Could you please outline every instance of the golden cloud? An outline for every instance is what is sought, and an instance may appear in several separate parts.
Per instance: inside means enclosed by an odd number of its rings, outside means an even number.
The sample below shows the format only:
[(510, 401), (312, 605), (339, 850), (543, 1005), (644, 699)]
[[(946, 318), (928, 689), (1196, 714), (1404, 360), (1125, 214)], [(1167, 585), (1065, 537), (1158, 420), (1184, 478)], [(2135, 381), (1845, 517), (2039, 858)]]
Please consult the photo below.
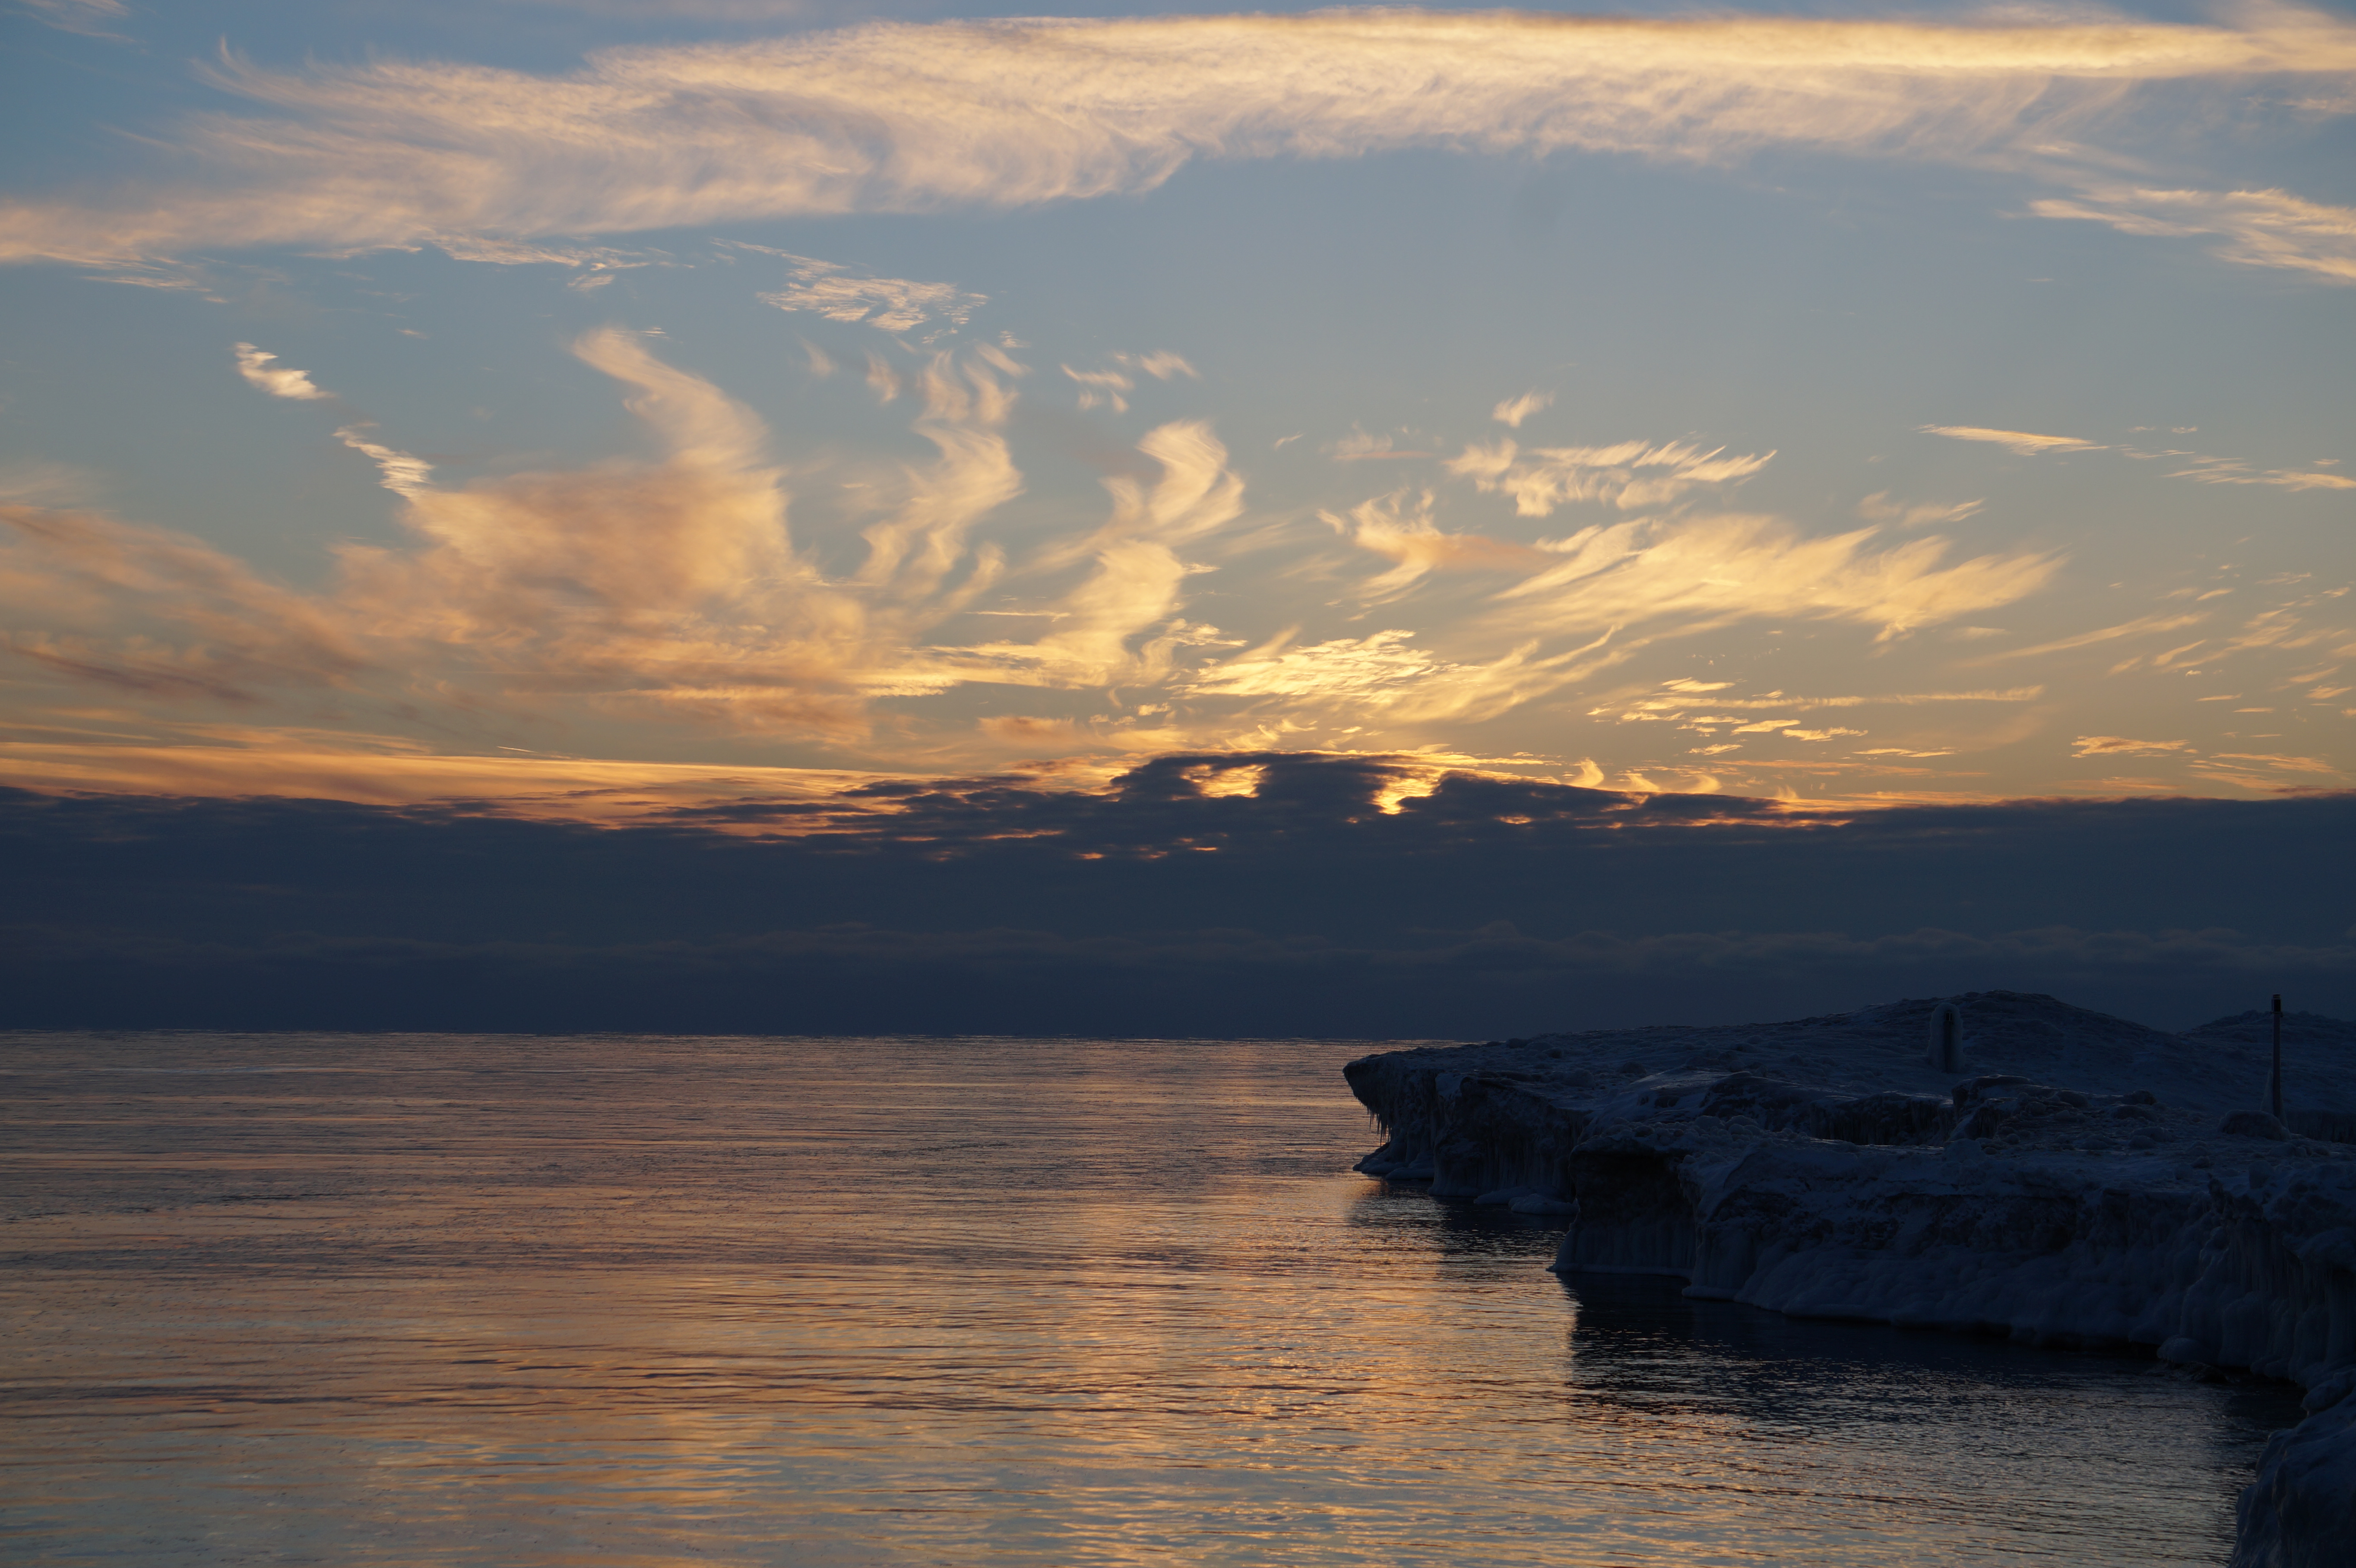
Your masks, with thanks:
[[(271, 111), (269, 115), (200, 117), (175, 137), (187, 172), (125, 194), (18, 201), (0, 215), (0, 259), (124, 262), (203, 246), (497, 248), (546, 236), (622, 232), (792, 216), (1020, 205), (1150, 189), (1196, 158), (1339, 157), (1419, 145), (1505, 153), (1583, 149), (1714, 162), (1774, 145), (2076, 171), (2070, 148), (2096, 136), (2152, 83), (2237, 91), (2259, 78), (2332, 79), (2356, 70), (2356, 26), (2321, 13), (2252, 5), (2233, 27), (2116, 20), (1977, 25), (1731, 16), (1675, 20), (1373, 10), (1270, 16), (882, 23), (764, 41), (605, 50), (563, 76), (395, 59), (277, 73), (224, 56), (209, 79)], [(2285, 266), (2317, 245), (2345, 251), (2337, 219), (2282, 193), (2109, 192), (2075, 178), (2084, 215), (2228, 235), (2228, 257)]]
[(1472, 445), (1445, 464), (1449, 472), (1471, 479), (1481, 492), (1510, 495), (1519, 516), (1543, 517), (1569, 502), (1599, 500), (1626, 510), (1665, 504), (1702, 486), (1731, 484), (1758, 473), (1776, 453), (1726, 455), (1721, 448), (1707, 452), (1689, 443), (1628, 442), (1602, 447), (1548, 448), (1522, 453), (1514, 441), (1505, 440), (1489, 446)]

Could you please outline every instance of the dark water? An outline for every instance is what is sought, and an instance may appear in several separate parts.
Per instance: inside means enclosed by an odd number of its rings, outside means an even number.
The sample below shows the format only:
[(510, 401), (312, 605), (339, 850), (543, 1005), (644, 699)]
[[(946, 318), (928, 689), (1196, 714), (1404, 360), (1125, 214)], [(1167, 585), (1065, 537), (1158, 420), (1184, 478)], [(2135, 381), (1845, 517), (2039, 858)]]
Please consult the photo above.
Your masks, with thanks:
[(2268, 1429), (2294, 1417), (2286, 1391), (2203, 1386), (2143, 1362), (1819, 1324), (1682, 1299), (1669, 1282), (1548, 1275), (1554, 1232), (1348, 1174), (1372, 1137), (1337, 1075), (1352, 1048), (1333, 1043), (47, 1035), (0, 1037), (6, 1107), (2, 1554), (19, 1563), (499, 1564), (853, 1563), (2189, 1563), (2223, 1561), (2233, 1501)]

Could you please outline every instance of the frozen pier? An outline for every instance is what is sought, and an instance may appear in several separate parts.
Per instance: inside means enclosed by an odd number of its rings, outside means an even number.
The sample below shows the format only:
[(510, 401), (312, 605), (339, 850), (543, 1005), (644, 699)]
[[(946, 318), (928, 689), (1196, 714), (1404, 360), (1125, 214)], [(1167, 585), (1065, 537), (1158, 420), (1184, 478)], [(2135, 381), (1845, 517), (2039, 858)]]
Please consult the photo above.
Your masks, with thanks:
[(2144, 1347), (2166, 1360), (2289, 1380), (2308, 1388), (2306, 1422), (2276, 1437), (2242, 1503), (2234, 1568), (2319, 1568), (2356, 1559), (2356, 1025), (2296, 1012), (2284, 1019), (2284, 1116), (2267, 1115), (2272, 1019), (2257, 1011), (2171, 1035), (2038, 996), (1992, 991), (1774, 1024), (1611, 1030), (1375, 1054), (1349, 1063), (1347, 1080), (1388, 1137), (1358, 1168), (1388, 1180), (1430, 1182), (1433, 1195), (1564, 1219), (1556, 1269), (1674, 1275), (1694, 1294), (1809, 1317), (1995, 1334), (2050, 1347)]

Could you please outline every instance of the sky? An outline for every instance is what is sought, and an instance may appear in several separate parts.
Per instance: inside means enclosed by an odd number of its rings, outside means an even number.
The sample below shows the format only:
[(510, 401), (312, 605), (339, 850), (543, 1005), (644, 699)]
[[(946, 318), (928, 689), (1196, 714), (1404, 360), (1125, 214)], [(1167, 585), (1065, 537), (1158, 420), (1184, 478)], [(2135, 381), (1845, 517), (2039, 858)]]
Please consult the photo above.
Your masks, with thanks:
[[(2137, 800), (2276, 806), (2279, 845), (2319, 820), (2291, 809), (2356, 784), (2356, 16), (2347, 6), (1269, 7), (1251, 13), (776, 0), (0, 0), (0, 780), (16, 812), (103, 797), (158, 835), (205, 803), (341, 802), (390, 834), (498, 821), (642, 835), (899, 844), (921, 798), (961, 801), (958, 844), (1033, 832), (1024, 812), (1058, 793), (1116, 805), (1150, 779), (1248, 803), (1287, 768), (1355, 767), (1334, 821), (1397, 816), (1477, 782), (1554, 802), (1508, 827), (1612, 807), (1635, 820), (1849, 830), (1871, 814), (2086, 803), (2107, 824)], [(2209, 884), (2117, 917), (2149, 932), (2216, 926)], [(2091, 925), (2078, 891), (2031, 868), (2051, 898), (2007, 930)], [(2292, 936), (2348, 959), (2345, 904)], [(1797, 929), (1770, 892), (1720, 924)], [(930, 894), (914, 884), (883, 923), (913, 930)]]

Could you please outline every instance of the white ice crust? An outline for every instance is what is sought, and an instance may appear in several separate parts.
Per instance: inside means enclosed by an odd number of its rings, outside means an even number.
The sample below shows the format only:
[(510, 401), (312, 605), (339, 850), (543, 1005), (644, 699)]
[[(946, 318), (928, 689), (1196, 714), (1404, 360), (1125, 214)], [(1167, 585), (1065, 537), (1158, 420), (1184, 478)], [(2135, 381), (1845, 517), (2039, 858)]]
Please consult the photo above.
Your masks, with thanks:
[[(2285, 1118), (2265, 1114), (2272, 1020), (2254, 1011), (2173, 1036), (2039, 996), (1990, 991), (1775, 1024), (1601, 1031), (1372, 1055), (1347, 1065), (1347, 1080), (1389, 1136), (1358, 1168), (1387, 1180), (1430, 1181), (1433, 1195), (1565, 1219), (1558, 1271), (1660, 1274), (1687, 1279), (1688, 1293), (1809, 1317), (2006, 1335), (2029, 1344), (2142, 1348), (2190, 1369), (2233, 1369), (2305, 1384), (2309, 1419), (2273, 1439), (2241, 1506), (2234, 1568), (2316, 1568), (2356, 1563), (2356, 1025), (2297, 1012), (2285, 1018)], [(1953, 1007), (1955, 1026), (1941, 1039), (1939, 1008)]]

